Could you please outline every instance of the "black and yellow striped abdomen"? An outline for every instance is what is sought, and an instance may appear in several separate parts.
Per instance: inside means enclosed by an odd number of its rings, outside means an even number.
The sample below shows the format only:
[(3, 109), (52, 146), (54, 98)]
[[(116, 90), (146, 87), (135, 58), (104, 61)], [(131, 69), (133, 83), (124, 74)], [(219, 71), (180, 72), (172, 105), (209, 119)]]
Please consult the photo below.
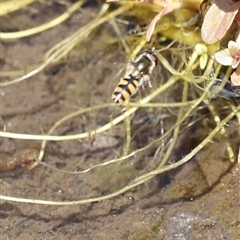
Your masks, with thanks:
[(139, 80), (132, 76), (133, 75), (129, 75), (121, 79), (118, 85), (115, 89), (112, 95), (112, 99), (114, 103), (122, 104), (124, 102), (133, 95), (136, 91), (139, 85)]

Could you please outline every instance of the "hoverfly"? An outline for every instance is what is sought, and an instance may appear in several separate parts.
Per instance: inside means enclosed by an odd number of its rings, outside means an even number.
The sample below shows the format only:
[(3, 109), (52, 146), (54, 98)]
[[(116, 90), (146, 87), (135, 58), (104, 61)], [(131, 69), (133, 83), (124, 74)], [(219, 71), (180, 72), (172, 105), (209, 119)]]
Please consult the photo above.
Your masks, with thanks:
[(122, 78), (112, 94), (112, 99), (114, 103), (117, 103), (121, 105), (123, 103), (134, 94), (135, 94), (137, 90), (144, 82), (148, 82), (149, 87), (152, 87), (151, 80), (151, 75), (154, 69), (158, 62), (158, 59), (155, 53), (155, 48), (154, 48), (143, 51), (139, 56), (138, 56), (130, 62), (128, 63), (127, 67), (127, 71), (124, 77)]

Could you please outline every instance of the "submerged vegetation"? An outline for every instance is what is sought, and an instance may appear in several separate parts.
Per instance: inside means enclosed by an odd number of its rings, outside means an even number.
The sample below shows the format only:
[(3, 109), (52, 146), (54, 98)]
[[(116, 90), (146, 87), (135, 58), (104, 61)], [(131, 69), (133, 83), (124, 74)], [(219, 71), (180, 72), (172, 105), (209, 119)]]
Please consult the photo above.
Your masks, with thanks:
[[(216, 1), (212, 5), (211, 1), (189, 0), (182, 1), (166, 0), (154, 0), (152, 1), (112, 1), (101, 3), (98, 12), (92, 13), (91, 20), (47, 50), (42, 56), (41, 61), (25, 66), (18, 70), (3, 68), (0, 86), (2, 90), (31, 80), (51, 67), (67, 64), (71, 65), (72, 58), (79, 52), (87, 72), (80, 72), (82, 84), (79, 88), (84, 88), (83, 80), (88, 83), (91, 89), (99, 89), (100, 80), (94, 82), (88, 75), (97, 64), (102, 64), (114, 52), (120, 52), (127, 58), (120, 74), (114, 70), (114, 78), (105, 84), (99, 95), (104, 95), (100, 100), (89, 90), (83, 90), (87, 104), (81, 100), (77, 110), (58, 118), (47, 131), (41, 131), (42, 134), (10, 132), (5, 122), (3, 108), (2, 126), (0, 134), (1, 138), (37, 141), (37, 146), (26, 150), (29, 155), (25, 161), (25, 152), (19, 154), (0, 162), (1, 172), (21, 167), (35, 172), (43, 165), (62, 174), (83, 175), (90, 172), (96, 175), (100, 195), (86, 194), (86, 198), (79, 197), (81, 200), (57, 201), (49, 199), (27, 198), (6, 195), (0, 195), (0, 199), (13, 201), (53, 205), (65, 205), (82, 204), (104, 200), (117, 196), (146, 182), (158, 175), (176, 168), (188, 162), (202, 150), (208, 147), (215, 140), (223, 143), (228, 160), (233, 163), (240, 162), (239, 143), (240, 125), (240, 50), (239, 9), (240, 1)], [(100, 142), (105, 142), (107, 136), (116, 142), (99, 148), (100, 153), (105, 148), (110, 147), (112, 159), (106, 159), (92, 162), (77, 168), (71, 165), (61, 170), (48, 163), (47, 145), (55, 142), (65, 145), (69, 141), (76, 141), (79, 147), (84, 149), (86, 143), (93, 149)], [(158, 64), (151, 73), (152, 86), (139, 87), (136, 94), (119, 106), (111, 101), (111, 95), (121, 78), (129, 73), (128, 64), (134, 63), (136, 57), (147, 49), (153, 49), (158, 59)], [(12, 40), (27, 39), (62, 24), (78, 10), (84, 11), (84, 4), (92, 4), (89, 0), (56, 2), (65, 9), (60, 15), (39, 26), (32, 26), (26, 29), (19, 25), (19, 31), (0, 32), (0, 39), (6, 44)], [(37, 1), (17, 0), (1, 2), (1, 16), (7, 19), (10, 14), (22, 13), (23, 9)], [(177, 153), (176, 145), (182, 150), (187, 143), (179, 143), (187, 130), (189, 130), (189, 137), (195, 133), (193, 127), (205, 129), (196, 136), (197, 144)], [(95, 53), (96, 59), (90, 59), (91, 44), (98, 44), (98, 41), (106, 43), (102, 48), (102, 55)], [(64, 134), (64, 127), (70, 125), (74, 119), (81, 119), (82, 128), (72, 130)], [(217, 12), (222, 14), (221, 23), (225, 23), (225, 30), (211, 23)], [(107, 67), (112, 70), (114, 62), (119, 64), (119, 54)], [(108, 78), (107, 74), (101, 78)]]

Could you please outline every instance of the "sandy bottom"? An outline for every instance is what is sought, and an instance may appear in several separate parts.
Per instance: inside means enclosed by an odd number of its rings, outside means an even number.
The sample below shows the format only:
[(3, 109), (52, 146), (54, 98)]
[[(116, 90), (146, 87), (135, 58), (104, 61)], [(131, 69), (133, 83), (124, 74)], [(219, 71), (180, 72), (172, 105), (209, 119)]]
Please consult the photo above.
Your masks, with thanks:
[[(222, 141), (215, 141), (185, 165), (175, 170), (156, 177), (130, 191), (108, 200), (81, 205), (63, 206), (54, 206), (13, 202), (0, 200), (0, 232), (2, 240), (50, 239), (113, 240), (151, 240), (155, 239), (172, 240), (238, 240), (240, 235), (240, 190), (239, 165), (230, 163), (225, 150), (227, 141), (234, 145), (238, 136)], [(56, 121), (68, 114), (87, 107), (111, 102), (111, 93), (119, 80), (117, 75), (125, 60), (120, 47), (110, 47), (105, 43), (111, 29), (107, 23), (95, 37), (91, 36), (59, 63), (22, 82), (1, 88), (1, 107), (2, 127), (8, 132), (31, 134), (46, 134)], [(40, 165), (30, 171), (24, 169), (26, 154), (37, 153), (40, 147), (40, 141), (1, 138), (0, 146), (1, 150), (2, 172), (0, 173), (1, 195), (26, 198), (59, 201), (72, 201), (106, 195), (123, 187), (135, 177), (154, 168), (154, 164), (151, 165), (151, 151), (125, 162), (97, 168), (85, 174), (74, 174), (64, 173), (44, 165)], [(78, 171), (107, 160), (116, 158), (122, 151), (124, 139), (124, 124), (96, 136), (90, 136), (81, 140), (48, 142), (43, 161), (50, 166), (67, 171)], [(1, 64), (3, 71), (17, 71), (40, 62), (44, 53), (55, 44), (70, 35), (79, 28), (91, 20), (91, 12), (95, 11), (86, 7), (83, 11), (76, 13), (62, 25), (41, 34), (24, 39), (1, 42)], [(109, 107), (79, 115), (65, 122), (54, 131), (52, 135), (69, 135), (87, 132), (107, 123), (122, 110), (118, 107)], [(147, 116), (139, 110), (133, 121), (133, 130), (139, 128), (139, 124), (146, 127), (132, 139), (131, 148), (135, 149), (143, 146), (152, 137), (158, 136), (159, 130), (152, 127), (151, 123), (155, 115), (150, 109)], [(188, 140), (196, 140), (198, 134), (192, 130), (180, 136), (184, 141), (179, 142), (171, 157), (172, 161), (180, 159), (185, 151), (189, 151), (192, 147)], [(29, 23), (24, 15), (14, 16), (24, 24), (38, 24), (45, 16), (26, 10), (26, 14), (32, 13), (33, 23)], [(3, 26), (4, 31), (15, 30), (13, 21), (8, 19)], [(58, 9), (49, 8), (45, 15), (53, 16), (58, 14)], [(4, 171), (16, 164), (16, 168), (9, 171)]]

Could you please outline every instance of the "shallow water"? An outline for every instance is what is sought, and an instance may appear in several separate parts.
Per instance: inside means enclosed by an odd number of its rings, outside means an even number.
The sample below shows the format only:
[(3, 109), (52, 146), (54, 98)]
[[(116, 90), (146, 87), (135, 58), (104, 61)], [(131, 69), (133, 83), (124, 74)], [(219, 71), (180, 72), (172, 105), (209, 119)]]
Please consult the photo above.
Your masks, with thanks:
[[(231, 164), (226, 154), (226, 141), (237, 146), (236, 136), (231, 138), (214, 142), (183, 166), (171, 172), (155, 177), (148, 182), (114, 198), (89, 204), (68, 206), (52, 206), (1, 201), (0, 210), (2, 239), (79, 239), (83, 240), (96, 239), (102, 240), (111, 239), (148, 239), (181, 240), (186, 239), (237, 240), (240, 235), (239, 226), (240, 221), (239, 182), (239, 165)], [(67, 114), (91, 106), (111, 102), (111, 94), (119, 79), (118, 74), (126, 60), (120, 46), (109, 46), (106, 40), (109, 36), (111, 28), (105, 23), (98, 35), (89, 36), (88, 40), (72, 51), (67, 58), (23, 82), (1, 88), (1, 115), (6, 131), (29, 134), (45, 134), (55, 122)], [(97, 168), (85, 174), (68, 174), (40, 165), (30, 171), (25, 171), (22, 161), (16, 169), (1, 173), (1, 195), (37, 199), (59, 201), (71, 201), (105, 195), (121, 188), (137, 176), (153, 169), (156, 165), (153, 155), (156, 150), (156, 145), (145, 152), (129, 159), (128, 161)], [(125, 136), (123, 124), (95, 136), (90, 136), (82, 140), (48, 142), (44, 158), (44, 162), (55, 168), (67, 171), (79, 171), (91, 166), (116, 157), (122, 154)], [(96, 12), (96, 8), (85, 7), (81, 12), (77, 12), (68, 20), (57, 27), (32, 37), (8, 42), (2, 41), (2, 70), (7, 71), (21, 70), (38, 63), (49, 48), (71, 34), (92, 19), (91, 12)], [(57, 128), (52, 135), (67, 135), (87, 132), (107, 123), (121, 112), (121, 108), (117, 106), (78, 115)], [(153, 138), (159, 136), (161, 128), (158, 124), (159, 118), (154, 109), (139, 110), (132, 120), (133, 137), (129, 149), (136, 149), (144, 146)], [(1, 161), (13, 161), (13, 158), (21, 158), (25, 150), (40, 149), (40, 141), (32, 141), (1, 138)], [(197, 145), (201, 134), (196, 129), (183, 132), (171, 157), (173, 163)], [(15, 29), (10, 17), (3, 27), (6, 31)], [(41, 12), (30, 17), (38, 24), (42, 21)], [(16, 18), (28, 27), (26, 17), (19, 13)], [(51, 16), (57, 12), (50, 8), (44, 17)], [(143, 95), (152, 90), (143, 89)], [(156, 75), (161, 73), (160, 66), (156, 71)], [(39, 10), (39, 4), (32, 6)], [(26, 10), (25, 14), (30, 14), (31, 10)], [(200, 123), (196, 128), (204, 128)], [(41, 6), (43, 11), (46, 7)]]

